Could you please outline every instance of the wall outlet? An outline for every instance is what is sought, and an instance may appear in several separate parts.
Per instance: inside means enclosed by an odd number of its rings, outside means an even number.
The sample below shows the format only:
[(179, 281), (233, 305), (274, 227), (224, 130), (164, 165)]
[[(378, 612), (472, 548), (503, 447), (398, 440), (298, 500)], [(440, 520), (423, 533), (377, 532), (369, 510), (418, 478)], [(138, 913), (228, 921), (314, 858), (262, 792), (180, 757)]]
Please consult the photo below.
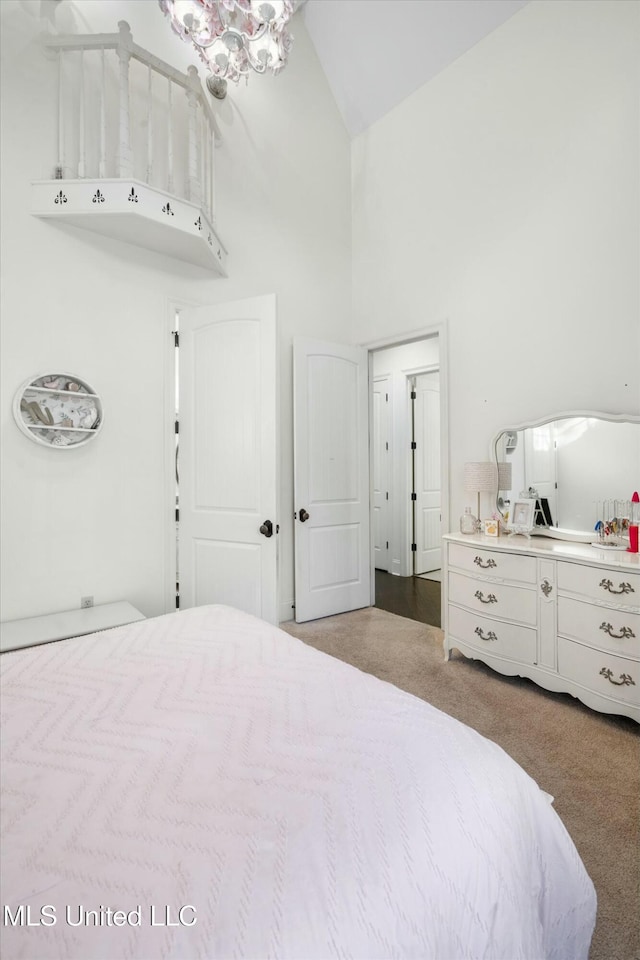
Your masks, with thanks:
[(81, 598), (81, 609), (86, 608), (91, 608), (94, 604), (94, 600), (93, 596), (87, 596)]

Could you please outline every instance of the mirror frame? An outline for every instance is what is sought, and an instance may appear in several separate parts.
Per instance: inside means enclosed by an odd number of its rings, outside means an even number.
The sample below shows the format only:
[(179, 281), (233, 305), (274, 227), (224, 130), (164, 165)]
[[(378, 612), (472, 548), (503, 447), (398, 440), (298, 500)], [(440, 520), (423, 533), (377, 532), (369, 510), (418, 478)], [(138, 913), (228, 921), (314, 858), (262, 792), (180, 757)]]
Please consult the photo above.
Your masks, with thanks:
[[(632, 414), (613, 414), (601, 411), (574, 410), (549, 414), (537, 419), (503, 426), (494, 436), (491, 441), (490, 456), (491, 461), (497, 464), (498, 460), (497, 451), (497, 444), (499, 440), (505, 433), (518, 431), (540, 426), (554, 421), (575, 418), (586, 418), (603, 420), (614, 423), (635, 423), (640, 425), (640, 415)], [(593, 532), (571, 531), (556, 527), (548, 527), (536, 530), (537, 535), (549, 536), (553, 538), (589, 542), (593, 540)], [(502, 518), (504, 515), (498, 504), (500, 489), (496, 493), (496, 511)]]

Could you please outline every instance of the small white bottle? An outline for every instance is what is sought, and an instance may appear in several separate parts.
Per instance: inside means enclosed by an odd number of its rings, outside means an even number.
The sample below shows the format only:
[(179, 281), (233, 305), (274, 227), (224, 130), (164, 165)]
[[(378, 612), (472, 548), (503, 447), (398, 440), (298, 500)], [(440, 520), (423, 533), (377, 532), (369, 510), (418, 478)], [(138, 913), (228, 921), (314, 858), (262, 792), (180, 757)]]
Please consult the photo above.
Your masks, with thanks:
[(471, 507), (465, 507), (464, 513), (460, 518), (460, 532), (463, 534), (476, 534), (478, 527), (478, 522), (476, 517), (471, 512)]

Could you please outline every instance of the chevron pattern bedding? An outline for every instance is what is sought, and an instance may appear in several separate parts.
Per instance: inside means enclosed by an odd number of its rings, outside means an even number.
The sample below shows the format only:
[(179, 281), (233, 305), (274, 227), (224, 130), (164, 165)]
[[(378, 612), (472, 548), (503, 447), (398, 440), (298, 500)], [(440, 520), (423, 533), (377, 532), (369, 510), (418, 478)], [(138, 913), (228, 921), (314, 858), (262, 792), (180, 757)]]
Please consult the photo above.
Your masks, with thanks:
[(417, 698), (303, 644), (278, 629), (228, 607), (210, 605), (84, 637), (2, 655), (2, 957), (6, 960), (120, 960), (216, 960), (220, 958), (291, 960), (414, 958), (421, 960), (587, 958), (596, 910), (595, 892), (575, 848), (546, 794), (495, 744)]

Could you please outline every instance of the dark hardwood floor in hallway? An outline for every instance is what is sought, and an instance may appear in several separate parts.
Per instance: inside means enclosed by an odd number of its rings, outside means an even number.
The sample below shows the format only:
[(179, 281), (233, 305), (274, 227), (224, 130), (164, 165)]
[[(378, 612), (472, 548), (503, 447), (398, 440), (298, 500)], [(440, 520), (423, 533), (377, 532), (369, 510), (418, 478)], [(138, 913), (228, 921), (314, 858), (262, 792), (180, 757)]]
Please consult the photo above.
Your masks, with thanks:
[(438, 627), (441, 627), (441, 583), (412, 576), (408, 577), (400, 577), (375, 569), (375, 606), (379, 608), (403, 617)]

